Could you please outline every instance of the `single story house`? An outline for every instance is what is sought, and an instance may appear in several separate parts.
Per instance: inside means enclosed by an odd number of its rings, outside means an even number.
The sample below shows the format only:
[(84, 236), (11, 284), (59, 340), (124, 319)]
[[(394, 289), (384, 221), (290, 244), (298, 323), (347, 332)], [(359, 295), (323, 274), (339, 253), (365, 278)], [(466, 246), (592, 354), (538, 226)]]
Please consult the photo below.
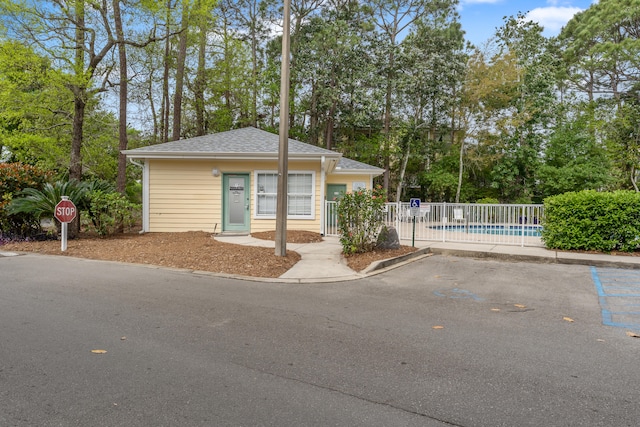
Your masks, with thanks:
[[(253, 127), (234, 130), (123, 151), (129, 160), (143, 168), (143, 211), (142, 226), (144, 232), (171, 232), (201, 230), (209, 232), (251, 233), (275, 229), (279, 136)], [(383, 173), (383, 169), (345, 158), (337, 152), (289, 139), (288, 144), (288, 208), (287, 229), (304, 230), (325, 234), (325, 200), (333, 200), (342, 193), (361, 188), (371, 189), (374, 177)]]

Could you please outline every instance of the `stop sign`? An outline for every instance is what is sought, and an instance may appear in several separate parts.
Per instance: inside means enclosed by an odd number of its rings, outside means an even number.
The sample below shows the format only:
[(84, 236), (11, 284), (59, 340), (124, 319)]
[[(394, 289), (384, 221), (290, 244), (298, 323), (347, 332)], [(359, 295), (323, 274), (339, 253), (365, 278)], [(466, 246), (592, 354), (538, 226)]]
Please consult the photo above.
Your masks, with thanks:
[(55, 206), (54, 213), (55, 218), (59, 220), (62, 223), (68, 223), (72, 221), (76, 217), (77, 211), (75, 204), (71, 200), (63, 199)]

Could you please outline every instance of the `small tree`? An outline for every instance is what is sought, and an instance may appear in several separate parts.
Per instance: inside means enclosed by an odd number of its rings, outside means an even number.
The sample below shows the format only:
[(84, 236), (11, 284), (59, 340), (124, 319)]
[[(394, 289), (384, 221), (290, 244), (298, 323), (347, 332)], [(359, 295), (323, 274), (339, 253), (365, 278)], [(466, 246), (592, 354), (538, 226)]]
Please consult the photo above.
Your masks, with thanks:
[(340, 239), (343, 249), (343, 253), (347, 255), (357, 253), (367, 252), (374, 249), (380, 232), (384, 228), (383, 217), (384, 207), (386, 199), (386, 195), (381, 186), (379, 186), (372, 190), (359, 190), (345, 194), (338, 204), (338, 216)]

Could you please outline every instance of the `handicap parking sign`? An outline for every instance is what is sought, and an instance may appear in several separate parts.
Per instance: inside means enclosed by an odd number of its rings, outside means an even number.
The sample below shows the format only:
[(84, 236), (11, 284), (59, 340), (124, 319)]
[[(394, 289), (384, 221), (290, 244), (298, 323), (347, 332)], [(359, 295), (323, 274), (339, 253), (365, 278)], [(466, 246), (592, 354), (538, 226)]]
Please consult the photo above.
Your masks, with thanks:
[(410, 201), (410, 215), (415, 217), (416, 216), (420, 216), (420, 199), (418, 198), (411, 198)]

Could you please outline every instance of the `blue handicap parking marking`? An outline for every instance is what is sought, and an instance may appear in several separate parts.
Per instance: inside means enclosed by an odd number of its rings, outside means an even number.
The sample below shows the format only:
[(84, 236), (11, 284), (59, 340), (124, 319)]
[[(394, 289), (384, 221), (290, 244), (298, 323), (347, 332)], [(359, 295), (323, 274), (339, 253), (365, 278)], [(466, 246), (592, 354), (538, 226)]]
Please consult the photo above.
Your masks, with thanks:
[(601, 268), (591, 267), (592, 276), (599, 298), (604, 325), (625, 328), (640, 329), (640, 271), (609, 268)]
[(483, 301), (483, 298), (482, 298), (468, 290), (456, 288), (451, 289), (442, 289), (433, 292), (436, 296), (454, 299), (471, 299), (477, 301)]

